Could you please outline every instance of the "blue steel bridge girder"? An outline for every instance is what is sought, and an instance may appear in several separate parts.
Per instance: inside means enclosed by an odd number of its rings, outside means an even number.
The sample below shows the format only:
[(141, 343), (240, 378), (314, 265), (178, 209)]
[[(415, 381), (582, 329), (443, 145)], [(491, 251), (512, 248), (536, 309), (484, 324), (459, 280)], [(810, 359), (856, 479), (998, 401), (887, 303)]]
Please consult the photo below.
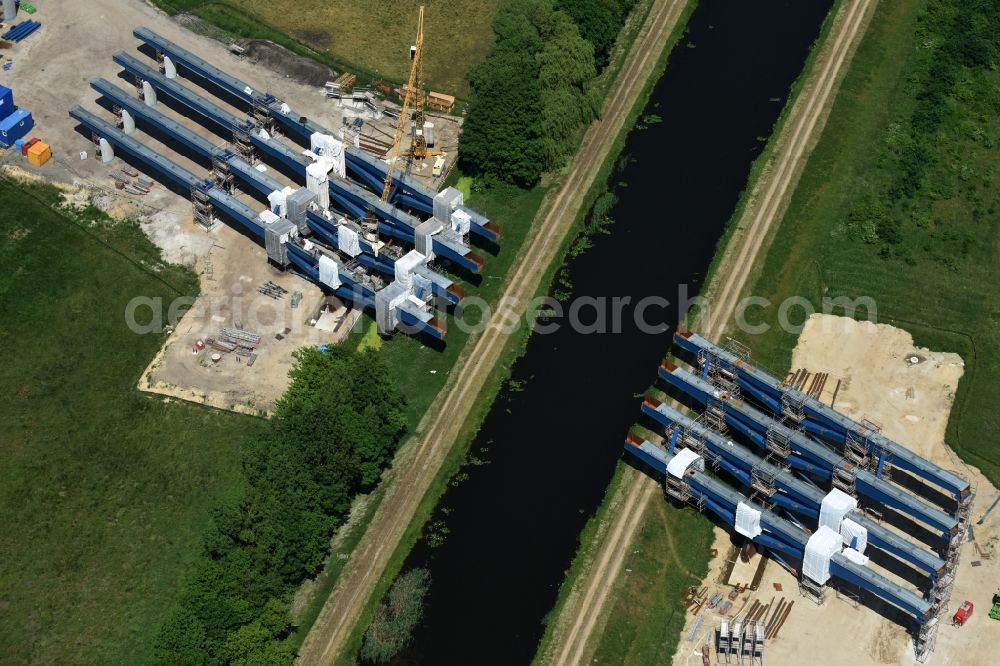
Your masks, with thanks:
[[(127, 110), (135, 117), (148, 123), (164, 134), (178, 141), (194, 154), (206, 159), (220, 159), (230, 166), (231, 172), (256, 191), (266, 195), (283, 188), (283, 184), (267, 174), (260, 172), (230, 150), (213, 144), (132, 95), (104, 79), (97, 79), (90, 84), (92, 88), (119, 107)], [(367, 241), (361, 238), (359, 244), (363, 253), (358, 259), (361, 264), (388, 276), (394, 276), (394, 260), (384, 255), (378, 255)], [(453, 281), (425, 268), (435, 294), (459, 304), (461, 291), (455, 288)], [(309, 211), (309, 226), (336, 248), (336, 225)], [(304, 166), (307, 162), (304, 157), (296, 155)], [(260, 140), (261, 145), (274, 143)]]
[[(711, 509), (727, 525), (733, 525), (737, 505), (742, 502), (760, 512), (760, 522), (765, 538), (756, 537), (752, 540), (768, 548), (776, 548), (785, 555), (801, 562), (809, 536), (804, 530), (756, 503), (703, 472), (689, 467), (681, 481), (690, 490), (692, 505)], [(835, 553), (831, 560), (830, 572), (834, 577), (859, 587), (905, 612), (919, 625), (925, 623), (931, 616), (932, 604), (917, 594), (865, 567), (849, 560), (841, 553)], [(624, 449), (661, 475), (667, 475), (667, 465), (673, 456), (648, 440), (640, 440), (631, 435), (625, 441)]]
[[(265, 91), (258, 90), (249, 84), (229, 74), (180, 46), (144, 27), (134, 29), (134, 36), (158, 52), (168, 55), (177, 63), (190, 73), (224, 90), (247, 103), (267, 106), (274, 120), (304, 143), (308, 143), (312, 134), (318, 132), (330, 135), (329, 130), (311, 120), (293, 112), (285, 113), (281, 111), (281, 101)], [(436, 193), (411, 180), (403, 184), (406, 190), (419, 197), (426, 199), (429, 205)], [(385, 179), (385, 170), (382, 170), (381, 179)], [(356, 154), (358, 151), (351, 149), (350, 153)]]
[[(866, 429), (860, 424), (811, 396), (786, 385), (780, 380), (697, 334), (679, 329), (674, 336), (675, 343), (684, 350), (695, 355), (706, 355), (737, 374), (744, 389), (752, 388), (755, 396), (772, 411), (779, 412), (782, 399), (789, 398), (800, 404), (807, 421), (805, 427), (837, 444), (844, 444), (849, 433), (865, 433)], [(879, 433), (867, 433), (862, 439), (871, 454), (878, 455), (885, 452), (893, 465), (943, 489), (959, 503), (968, 501), (971, 490), (969, 482), (951, 471), (946, 470)]]
[[(313, 133), (332, 135), (329, 129), (292, 111), (284, 113), (282, 101), (229, 74), (180, 46), (144, 27), (134, 29), (134, 36), (158, 52), (167, 55), (186, 71), (242, 100), (253, 107), (266, 108), (272, 119), (277, 123), (291, 136), (307, 146)], [(346, 149), (347, 165), (353, 176), (359, 178), (375, 191), (380, 192), (388, 171), (388, 165), (359, 149), (347, 145)], [(423, 185), (412, 177), (397, 169), (393, 173), (393, 180), (398, 190), (396, 201), (427, 214), (433, 213), (433, 201), (437, 192)], [(463, 206), (472, 219), (471, 232), (497, 243), (500, 238), (500, 228), (484, 216)]]
[[(200, 178), (91, 113), (76, 105), (68, 114), (91, 132), (111, 143), (114, 147), (140, 161), (153, 172), (162, 176), (175, 185), (190, 190), (199, 189), (207, 193), (214, 208), (226, 214), (260, 240), (264, 238), (264, 229), (257, 219), (256, 211), (211, 184), (208, 180)], [(364, 308), (374, 308), (374, 292), (357, 282), (354, 275), (341, 269), (339, 273), (342, 286), (333, 291), (337, 296)], [(412, 308), (396, 310), (401, 320), (418, 331), (440, 339), (444, 334), (444, 328), (435, 317)], [(287, 247), (292, 264), (305, 276), (323, 288), (329, 290), (319, 279), (318, 258), (289, 242)]]
[[(788, 441), (793, 451), (829, 471), (828, 476), (832, 476), (835, 470), (841, 470), (857, 478), (856, 489), (858, 493), (876, 502), (884, 504), (903, 514), (928, 525), (947, 541), (959, 533), (959, 525), (957, 520), (943, 511), (924, 502), (865, 470), (851, 465), (824, 445), (788, 428), (765, 414), (741, 401), (734, 400), (721, 400), (727, 423), (736, 426), (746, 426), (762, 436), (772, 429), (782, 434)], [(669, 384), (707, 405), (710, 398), (715, 399), (718, 390), (693, 373), (665, 362), (659, 369), (659, 376)]]
[[(244, 121), (239, 119), (209, 100), (175, 81), (167, 79), (141, 62), (122, 52), (117, 52), (114, 61), (135, 77), (148, 82), (157, 89), (191, 110), (227, 130)], [(348, 180), (334, 177), (328, 181), (332, 198), (346, 214), (362, 218), (369, 207), (388, 224), (399, 228), (402, 233), (392, 235), (402, 239), (409, 238), (408, 243), (414, 244), (413, 230), (418, 220), (391, 206), (384, 206), (377, 197)], [(262, 138), (251, 125), (248, 132), (251, 143), (265, 154), (272, 156), (281, 163), (287, 165), (305, 182), (305, 169), (310, 160), (277, 140)], [(472, 272), (480, 272), (483, 261), (465, 246), (433, 237), (431, 246), (437, 254)], [(246, 165), (240, 165), (237, 172), (250, 180), (264, 195), (282, 187), (277, 187), (264, 191), (265, 187), (278, 183), (267, 176)], [(193, 150), (204, 151), (204, 146), (190, 145)]]
[[(740, 480), (744, 487), (750, 487), (754, 468), (762, 471), (770, 478), (777, 492), (768, 499), (806, 519), (813, 528), (817, 527), (821, 504), (826, 493), (814, 485), (798, 478), (793, 472), (777, 467), (744, 447), (686, 416), (669, 405), (648, 397), (642, 403), (642, 411), (670, 433), (673, 440), (679, 432), (688, 432), (705, 444), (705, 458), (711, 460), (711, 455), (723, 461), (723, 468)], [(907, 540), (870, 519), (861, 511), (853, 510), (847, 516), (867, 529), (869, 544), (894, 556), (919, 570), (934, 582), (943, 572), (947, 563), (935, 554)], [(734, 473), (733, 467), (740, 473)]]
[[(254, 147), (293, 171), (304, 183), (306, 176), (305, 168), (311, 163), (308, 158), (274, 138), (264, 139), (248, 120), (237, 117), (205, 97), (176, 81), (168, 79), (142, 62), (119, 50), (114, 56), (114, 61), (132, 75), (151, 84), (159, 91), (225, 130), (228, 135), (236, 127), (243, 127)], [(411, 229), (420, 222), (402, 211), (390, 206), (384, 206), (379, 199), (359, 186), (338, 178), (330, 178), (329, 183), (331, 194), (345, 212), (355, 217), (363, 217), (369, 205), (381, 218), (392, 224)]]

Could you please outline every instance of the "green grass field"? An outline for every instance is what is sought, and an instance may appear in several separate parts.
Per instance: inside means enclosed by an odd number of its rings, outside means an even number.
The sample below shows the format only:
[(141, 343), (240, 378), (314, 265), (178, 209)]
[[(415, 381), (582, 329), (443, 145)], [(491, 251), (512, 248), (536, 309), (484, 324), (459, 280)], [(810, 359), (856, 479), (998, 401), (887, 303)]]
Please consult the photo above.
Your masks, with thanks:
[[(1000, 396), (1000, 222), (1000, 75), (996, 65), (959, 67), (940, 104), (934, 105), (941, 116), (930, 137), (914, 141), (910, 137), (915, 117), (924, 119), (927, 109), (918, 110), (918, 99), (927, 95), (928, 81), (942, 78), (931, 69), (942, 57), (927, 46), (944, 44), (959, 2), (890, 0), (881, 2), (843, 84), (825, 130), (794, 195), (752, 291), (776, 304), (788, 296), (803, 295), (819, 310), (822, 298), (870, 296), (877, 304), (877, 320), (911, 331), (918, 345), (961, 354), (966, 364), (945, 438), (966, 461), (981, 468), (994, 484), (1000, 483), (1000, 455), (990, 434), (1000, 430), (1000, 418), (995, 407)], [(775, 327), (777, 306), (751, 309), (749, 320), (769, 322), (774, 328), (763, 336), (741, 336), (753, 349), (756, 360), (779, 372), (788, 368), (797, 336)], [(923, 172), (911, 177), (901, 166), (915, 148), (924, 149)], [(915, 187), (904, 196), (890, 194), (911, 182)], [(960, 44), (972, 38), (964, 27), (955, 40)]]
[(415, 38), (419, 5), (425, 5), (425, 45), (424, 76), (430, 89), (464, 97), (469, 90), (464, 78), (468, 68), (484, 58), (493, 39), (491, 24), (492, 16), (502, 0), (397, 0), (393, 2), (332, 0), (299, 0), (295, 2), (276, 2), (272, 0), (154, 0), (168, 10), (191, 12), (234, 34), (264, 38), (282, 42), (279, 35), (268, 33), (268, 28), (328, 56), (328, 63), (340, 71), (344, 69), (368, 76), (376, 75), (391, 81), (404, 82), (409, 72), (409, 48)]
[(0, 660), (9, 663), (144, 663), (150, 661), (152, 637), (174, 599), (187, 564), (198, 554), (211, 507), (241, 491), (239, 444), (260, 426), (261, 421), (140, 394), (134, 385), (163, 340), (159, 335), (136, 336), (125, 326), (125, 305), (136, 294), (169, 299), (196, 291), (195, 276), (183, 269), (163, 262), (135, 224), (113, 223), (92, 211), (69, 217), (50, 208), (57, 195), (49, 189), (0, 180), (0, 340), (0, 392), (4, 397), (0, 430), (4, 458), (0, 470)]

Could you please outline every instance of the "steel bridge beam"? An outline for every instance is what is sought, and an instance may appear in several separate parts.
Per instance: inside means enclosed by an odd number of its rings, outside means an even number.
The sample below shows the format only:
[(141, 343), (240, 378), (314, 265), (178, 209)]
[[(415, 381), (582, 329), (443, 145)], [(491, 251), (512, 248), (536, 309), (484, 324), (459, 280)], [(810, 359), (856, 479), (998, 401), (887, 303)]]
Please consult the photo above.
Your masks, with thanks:
[[(802, 560), (809, 536), (802, 528), (779, 516), (705, 473), (689, 467), (682, 482), (690, 489), (693, 504), (703, 499), (705, 506), (718, 513), (727, 525), (733, 525), (736, 510), (739, 503), (750, 506), (761, 513), (761, 526), (770, 540), (752, 539), (760, 543), (770, 541), (769, 547), (774, 547), (776, 542), (785, 555)], [(867, 568), (850, 560), (840, 552), (831, 557), (830, 572), (833, 577), (858, 586), (898, 608), (914, 619), (917, 624), (922, 624), (930, 619), (932, 604), (913, 592)], [(672, 455), (647, 440), (640, 443), (626, 439), (625, 450), (661, 475), (668, 474), (667, 467)]]
[(823, 469), (825, 477), (830, 478), (837, 469), (856, 477), (856, 489), (858, 493), (878, 503), (886, 505), (933, 528), (947, 541), (959, 532), (957, 520), (946, 513), (925, 503), (865, 470), (852, 465), (826, 446), (809, 438), (798, 431), (792, 430), (742, 401), (722, 396), (718, 389), (703, 379), (681, 368), (665, 362), (659, 369), (659, 375), (664, 381), (706, 405), (714, 401), (722, 405), (727, 422), (734, 427), (745, 427), (758, 433), (762, 438), (771, 428), (788, 441), (793, 451)]
[[(775, 405), (779, 405), (783, 397), (789, 397), (802, 404), (808, 421), (817, 427), (810, 430), (842, 445), (850, 432), (864, 432), (863, 426), (855, 421), (807, 394), (785, 385), (781, 381), (699, 335), (688, 331), (678, 330), (673, 337), (678, 346), (695, 355), (705, 354), (739, 374), (741, 386), (769, 397), (771, 401), (762, 401), (773, 409)], [(876, 454), (884, 450), (891, 456), (892, 465), (908, 472), (945, 490), (958, 502), (962, 502), (971, 492), (969, 481), (929, 461), (898, 443), (877, 432), (863, 438), (869, 451)]]
[[(229, 74), (180, 46), (144, 27), (138, 27), (133, 33), (135, 37), (158, 52), (170, 56), (173, 61), (191, 73), (251, 105), (263, 106), (269, 109), (272, 118), (290, 134), (307, 146), (313, 133), (332, 134), (327, 128), (290, 110), (286, 113), (282, 111), (283, 103), (269, 93), (257, 89), (245, 82)], [(406, 195), (413, 208), (428, 214), (433, 212), (433, 200), (437, 193), (401, 171), (394, 170), (393, 177), (397, 190), (397, 196)], [(373, 175), (377, 182), (376, 191), (380, 191), (389, 167), (386, 163), (352, 146), (346, 146), (347, 160), (352, 171), (364, 178), (365, 173)], [(463, 210), (471, 215), (472, 222), (471, 231), (495, 243), (500, 240), (500, 231), (497, 225), (484, 216), (463, 206)]]
[[(740, 479), (749, 487), (749, 478), (755, 468), (762, 470), (771, 478), (778, 492), (769, 499), (787, 495), (799, 508), (785, 506), (790, 510), (809, 520), (813, 528), (817, 526), (821, 505), (826, 493), (814, 485), (800, 479), (792, 473), (774, 465), (744, 447), (697, 422), (668, 405), (647, 397), (642, 404), (642, 411), (669, 432), (688, 432), (705, 444), (707, 460), (712, 456), (725, 462), (741, 471)], [(859, 510), (853, 510), (845, 516), (867, 528), (869, 544), (892, 555), (923, 572), (933, 582), (945, 571), (946, 562), (933, 553), (910, 542), (893, 532), (883, 527)]]

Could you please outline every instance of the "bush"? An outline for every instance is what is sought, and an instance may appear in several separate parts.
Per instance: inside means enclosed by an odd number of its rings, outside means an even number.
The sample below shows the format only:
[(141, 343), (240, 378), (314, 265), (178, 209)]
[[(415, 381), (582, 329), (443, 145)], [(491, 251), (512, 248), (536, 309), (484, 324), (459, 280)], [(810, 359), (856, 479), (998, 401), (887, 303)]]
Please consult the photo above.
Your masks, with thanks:
[(427, 569), (414, 569), (400, 576), (391, 587), (386, 598), (379, 606), (365, 634), (361, 657), (366, 661), (381, 663), (387, 662), (397, 655), (409, 642), (412, 636), (412, 632), (422, 618), (424, 607), (424, 600), (430, 584), (430, 575)]

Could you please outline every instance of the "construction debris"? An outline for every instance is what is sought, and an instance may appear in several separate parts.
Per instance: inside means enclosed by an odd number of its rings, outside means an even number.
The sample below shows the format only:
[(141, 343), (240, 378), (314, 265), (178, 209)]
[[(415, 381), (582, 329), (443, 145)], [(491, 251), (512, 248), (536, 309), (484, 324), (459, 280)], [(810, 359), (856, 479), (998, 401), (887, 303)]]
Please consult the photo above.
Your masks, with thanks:
[(269, 281), (258, 287), (258, 292), (259, 292), (276, 300), (283, 298), (289, 291), (271, 281)]
[(234, 344), (247, 349), (253, 349), (260, 345), (261, 337), (260, 335), (237, 328), (226, 327), (222, 332), (224, 337)]

